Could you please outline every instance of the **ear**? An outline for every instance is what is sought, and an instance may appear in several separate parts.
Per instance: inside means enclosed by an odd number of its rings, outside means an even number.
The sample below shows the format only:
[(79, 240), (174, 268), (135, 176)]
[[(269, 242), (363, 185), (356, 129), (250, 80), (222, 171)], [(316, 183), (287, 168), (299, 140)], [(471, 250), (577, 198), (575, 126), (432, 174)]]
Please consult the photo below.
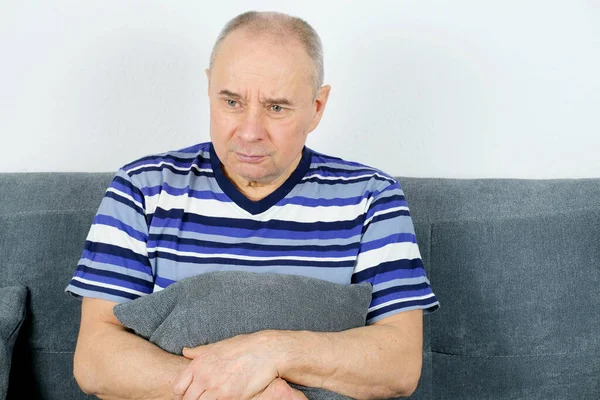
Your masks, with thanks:
[(318, 90), (313, 106), (315, 111), (309, 129), (307, 133), (312, 132), (319, 124), (325, 109), (329, 96), (331, 90), (331, 86), (327, 85), (322, 87)]
[(207, 78), (207, 84), (208, 82), (207, 86), (209, 90), (210, 88), (210, 71), (209, 69), (205, 69), (205, 73)]

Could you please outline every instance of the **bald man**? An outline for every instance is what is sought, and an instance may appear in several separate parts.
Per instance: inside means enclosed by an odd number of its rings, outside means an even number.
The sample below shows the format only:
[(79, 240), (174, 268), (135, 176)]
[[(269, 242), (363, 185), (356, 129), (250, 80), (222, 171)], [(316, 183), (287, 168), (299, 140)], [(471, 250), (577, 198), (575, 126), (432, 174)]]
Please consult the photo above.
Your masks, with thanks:
[[(85, 392), (107, 399), (305, 399), (305, 395), (289, 386), (288, 382), (331, 390), (357, 399), (384, 398), (410, 395), (419, 383), (422, 359), (422, 315), (439, 307), (423, 268), (408, 207), (399, 183), (392, 177), (373, 168), (315, 152), (304, 145), (308, 135), (319, 125), (331, 90), (323, 84), (323, 60), (321, 42), (315, 31), (303, 20), (282, 14), (247, 12), (228, 22), (214, 45), (207, 74), (210, 105), (210, 142), (137, 160), (120, 168), (105, 196), (91, 228), (82, 257), (67, 291), (83, 299), (81, 324), (74, 360), (74, 377)], [(113, 314), (113, 306), (164, 288), (179, 280), (235, 262), (236, 257), (243, 257), (250, 271), (303, 274), (343, 284), (370, 282), (373, 286), (373, 298), (364, 327), (333, 333), (270, 330), (233, 338), (184, 351), (183, 356), (170, 354), (125, 329)], [(187, 237), (186, 257), (160, 251), (156, 237), (168, 238), (174, 243)], [(231, 254), (215, 255), (218, 242), (230, 243)], [(295, 246), (309, 252), (292, 260), (287, 255)], [(254, 228), (247, 236), (235, 233), (250, 220)], [(298, 235), (298, 224), (312, 223), (315, 228)], [(281, 265), (266, 268), (262, 259), (281, 260)]]

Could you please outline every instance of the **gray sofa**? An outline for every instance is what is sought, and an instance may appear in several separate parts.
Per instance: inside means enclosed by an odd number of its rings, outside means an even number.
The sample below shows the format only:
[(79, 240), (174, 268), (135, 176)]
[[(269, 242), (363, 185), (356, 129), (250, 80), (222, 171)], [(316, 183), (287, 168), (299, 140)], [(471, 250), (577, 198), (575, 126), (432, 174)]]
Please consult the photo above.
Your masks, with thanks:
[[(440, 310), (424, 319), (424, 370), (414, 399), (600, 399), (600, 204), (600, 179), (535, 181), (531, 180), (460, 180), (399, 178), (409, 201), (423, 258), (434, 290), (442, 305)], [(0, 287), (23, 285), (28, 286), (27, 313), (14, 347), (8, 399), (77, 399), (86, 397), (78, 388), (72, 376), (72, 360), (79, 321), (80, 303), (63, 292), (80, 256), (88, 229), (112, 174), (28, 173), (30, 174), (0, 174)]]

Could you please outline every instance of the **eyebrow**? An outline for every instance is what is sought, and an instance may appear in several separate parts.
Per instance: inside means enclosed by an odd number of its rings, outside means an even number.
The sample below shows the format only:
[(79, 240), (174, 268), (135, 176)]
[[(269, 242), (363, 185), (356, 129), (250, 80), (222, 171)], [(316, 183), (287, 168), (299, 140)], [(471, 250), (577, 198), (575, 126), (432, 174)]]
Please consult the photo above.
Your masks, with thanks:
[(232, 92), (228, 90), (224, 89), (219, 92), (219, 95), (223, 95), (229, 97), (237, 99), (240, 99), (241, 97), (239, 94)]
[[(285, 98), (267, 98), (262, 101), (263, 104), (273, 104), (282, 105), (293, 106), (293, 103), (289, 100)], [(219, 92), (219, 95), (221, 95), (229, 97), (235, 99), (240, 99), (243, 97), (242, 96), (229, 90), (225, 89)]]

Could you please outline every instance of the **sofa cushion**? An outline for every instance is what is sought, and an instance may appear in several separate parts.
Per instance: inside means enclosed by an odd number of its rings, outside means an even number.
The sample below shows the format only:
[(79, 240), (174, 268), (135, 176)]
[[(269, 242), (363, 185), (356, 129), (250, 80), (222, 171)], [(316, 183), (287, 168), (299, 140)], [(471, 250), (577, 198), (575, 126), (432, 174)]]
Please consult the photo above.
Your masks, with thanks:
[(24, 286), (9, 286), (0, 288), (0, 388), (0, 399), (5, 399), (7, 394), (13, 347), (15, 342), (20, 328), (25, 318), (27, 288)]
[(434, 331), (431, 339), (434, 367), (433, 381), (441, 384), (434, 386), (434, 397), (445, 396), (452, 398), (497, 398), (496, 393), (503, 393), (506, 398), (598, 398), (600, 363), (599, 357), (600, 341), (600, 314), (596, 311), (600, 305), (600, 245), (600, 210), (562, 210), (553, 215), (436, 223), (432, 229), (432, 276), (438, 282), (444, 282), (437, 290), (446, 310), (435, 318), (434, 325), (446, 327)]
[[(293, 275), (230, 271), (207, 273), (180, 281), (159, 292), (115, 306), (114, 313), (121, 323), (165, 350), (179, 355), (184, 347), (193, 347), (216, 342), (242, 334), (246, 334), (268, 329), (285, 330), (306, 330), (324, 332), (341, 331), (365, 325), (367, 312), (371, 300), (372, 288), (369, 283), (347, 286), (307, 277)], [(312, 399), (346, 399), (347, 397), (318, 389), (295, 386)]]

